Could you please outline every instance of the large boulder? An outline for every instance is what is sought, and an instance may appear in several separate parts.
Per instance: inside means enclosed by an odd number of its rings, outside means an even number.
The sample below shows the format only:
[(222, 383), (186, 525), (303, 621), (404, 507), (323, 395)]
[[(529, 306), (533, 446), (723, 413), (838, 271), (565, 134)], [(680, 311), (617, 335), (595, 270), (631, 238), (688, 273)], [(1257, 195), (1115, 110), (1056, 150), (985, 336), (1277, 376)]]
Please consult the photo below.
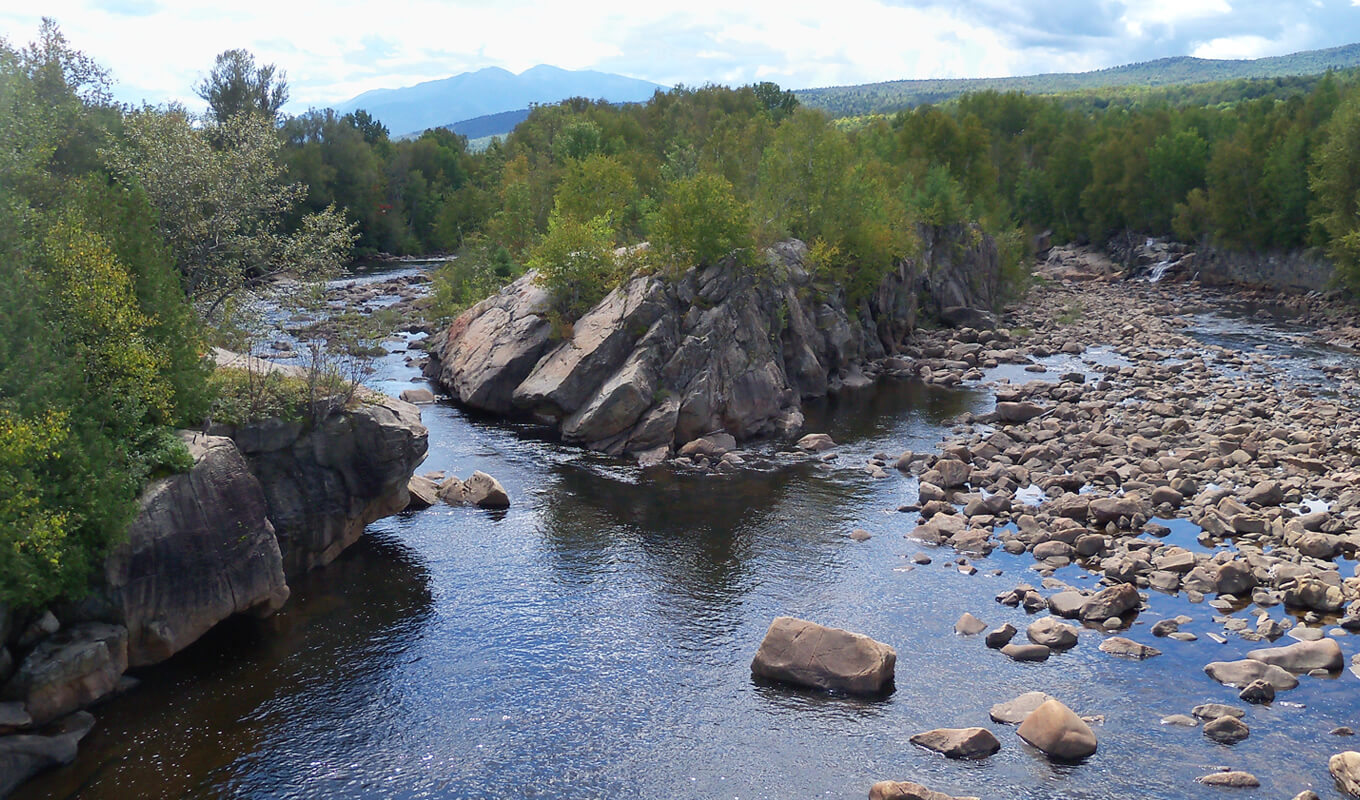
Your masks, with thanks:
[(1231, 662), (1212, 662), (1206, 665), (1204, 669), (1209, 676), (1220, 683), (1241, 689), (1258, 680), (1262, 680), (1272, 685), (1276, 691), (1285, 691), (1295, 688), (1298, 684), (1298, 679), (1281, 667), (1250, 658)]
[(1247, 657), (1264, 663), (1277, 666), (1294, 673), (1302, 673), (1317, 669), (1321, 669), (1334, 672), (1339, 671), (1344, 667), (1344, 657), (1340, 646), (1333, 638), (1324, 638), (1313, 641), (1302, 641), (1283, 647), (1257, 649), (1248, 652)]
[(1109, 587), (1092, 596), (1082, 605), (1081, 616), (1084, 620), (1099, 621), (1120, 616), (1139, 607), (1142, 599), (1135, 587), (1130, 584), (1124, 583)]
[(752, 673), (760, 677), (808, 687), (866, 695), (880, 694), (892, 687), (896, 657), (895, 650), (866, 636), (791, 617), (778, 617), (770, 626), (752, 662)]
[(128, 630), (120, 625), (92, 622), (67, 627), (40, 642), (24, 659), (16, 672), (0, 691), (0, 698), (23, 701), (34, 725), (39, 726), (89, 705), (113, 691), (128, 665)]
[(463, 484), (464, 500), (480, 508), (497, 509), (502, 509), (510, 506), (510, 498), (500, 482), (493, 477), (481, 471), (474, 471), (473, 475)]
[(334, 412), (287, 443), (277, 443), (268, 451), (242, 447), (251, 469), (262, 485), (283, 560), (285, 574), (292, 576), (328, 563), (356, 541), (371, 521), (403, 511), (409, 503), (408, 481), (427, 451), (427, 429), (421, 424), (419, 408), (399, 400), (367, 393), (352, 407)]
[(1329, 771), (1341, 791), (1352, 797), (1360, 797), (1360, 752), (1352, 751), (1345, 751), (1331, 756), (1328, 766)]
[(105, 593), (114, 618), (128, 628), (127, 661), (132, 667), (160, 662), (184, 648), (222, 620), (236, 613), (268, 614), (278, 609), (289, 596), (275, 530), (266, 516), (267, 506), (263, 490), (230, 438), (180, 434), (195, 461), (191, 471), (154, 481), (142, 492), (140, 510), (123, 541), (112, 549), (104, 564)]
[(1051, 757), (1062, 760), (1079, 760), (1096, 752), (1098, 745), (1096, 737), (1090, 728), (1076, 713), (1056, 699), (1050, 699), (1042, 704), (1027, 716), (1016, 732), (1022, 739)]
[(990, 718), (994, 721), (1006, 724), (1019, 724), (1031, 713), (1046, 702), (1055, 699), (1043, 692), (1034, 691), (1023, 694), (1009, 701), (993, 705), (989, 712)]

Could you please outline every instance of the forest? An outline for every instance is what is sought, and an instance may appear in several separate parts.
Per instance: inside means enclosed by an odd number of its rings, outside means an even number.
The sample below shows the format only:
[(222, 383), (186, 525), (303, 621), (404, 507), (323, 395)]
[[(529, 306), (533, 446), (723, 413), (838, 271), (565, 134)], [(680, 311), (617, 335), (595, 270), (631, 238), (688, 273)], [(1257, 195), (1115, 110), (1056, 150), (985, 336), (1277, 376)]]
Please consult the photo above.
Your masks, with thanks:
[(1321, 247), (1336, 263), (1339, 281), (1360, 286), (1360, 86), (1352, 72), (1288, 81), (1242, 81), (1185, 89), (1043, 96), (987, 91), (891, 114), (837, 121), (775, 85), (679, 87), (639, 104), (618, 106), (579, 98), (535, 108), (511, 135), (474, 154), (463, 136), (439, 129), (398, 141), (370, 114), (316, 110), (290, 117), (279, 113), (288, 96), (284, 73), (238, 49), (221, 53), (196, 89), (209, 111), (114, 104), (106, 70), (70, 45), (49, 20), (29, 46), (0, 45), (0, 241), (6, 268), (0, 299), (0, 602), (30, 607), (81, 594), (101, 557), (127, 526), (147, 481), (186, 467), (187, 452), (173, 433), (239, 406), (206, 358), (212, 345), (239, 342), (239, 315), (254, 293), (284, 275), (303, 282), (324, 280), (358, 258), (387, 254), (458, 253), (437, 275), (435, 316), (446, 318), (533, 267), (565, 325), (635, 269), (675, 275), (699, 263), (758, 270), (761, 248), (790, 235), (807, 241), (819, 284), (854, 299), (870, 292), (889, 268), (914, 254), (920, 226), (973, 225), (1000, 241), (1014, 290), (1022, 290), (1029, 237), (1049, 229), (1057, 239), (1102, 242), (1124, 230), (1253, 251)]

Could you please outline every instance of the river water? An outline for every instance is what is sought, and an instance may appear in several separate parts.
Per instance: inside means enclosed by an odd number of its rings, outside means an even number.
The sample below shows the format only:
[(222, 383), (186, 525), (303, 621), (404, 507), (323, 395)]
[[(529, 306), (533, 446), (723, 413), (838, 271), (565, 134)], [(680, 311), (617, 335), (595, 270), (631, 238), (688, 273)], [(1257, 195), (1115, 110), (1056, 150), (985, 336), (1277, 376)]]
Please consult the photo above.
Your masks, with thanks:
[[(1088, 630), (1077, 648), (1040, 664), (1018, 664), (951, 630), (962, 612), (1023, 628), (1031, 618), (992, 599), (1021, 581), (1039, 584), (1030, 557), (995, 553), (970, 576), (945, 563), (955, 556), (903, 538), (915, 519), (895, 509), (915, 500), (915, 480), (898, 474), (876, 481), (861, 466), (876, 451), (930, 450), (960, 413), (988, 411), (994, 401), (984, 388), (949, 390), (896, 381), (810, 409), (807, 430), (829, 432), (841, 444), (831, 464), (758, 449), (748, 469), (721, 476), (638, 468), (553, 443), (533, 429), (492, 424), (445, 403), (422, 408), (431, 448), (422, 470), (487, 471), (505, 484), (515, 504), (505, 513), (442, 506), (381, 520), (334, 564), (294, 582), (290, 604), (269, 621), (230, 621), (166, 664), (140, 672), (142, 687), (105, 705), (74, 766), (38, 778), (16, 797), (478, 798), (862, 798), (877, 779), (911, 779), (945, 792), (995, 798), (1187, 798), (1232, 793), (1192, 783), (1219, 766), (1249, 769), (1263, 781), (1260, 797), (1290, 797), (1307, 787), (1336, 798), (1325, 762), (1347, 744), (1327, 731), (1357, 721), (1357, 678), (1307, 679), (1271, 706), (1250, 711), (1251, 737), (1233, 747), (1212, 743), (1197, 730), (1162, 726), (1158, 719), (1208, 701), (1237, 703), (1235, 693), (1204, 676), (1203, 663), (1238, 658), (1254, 645), (1235, 638), (1219, 645), (1203, 634), (1221, 629), (1210, 608), (1158, 593), (1128, 636), (1164, 649), (1164, 656), (1136, 663), (1097, 652), (1100, 633)], [(859, 631), (897, 647), (897, 690), (884, 700), (864, 701), (753, 683), (749, 662), (772, 618), (785, 613)], [(1082, 714), (1101, 715), (1099, 752), (1080, 765), (1054, 765), (987, 716), (989, 706), (1031, 689), (1049, 692)], [(908, 744), (909, 736), (934, 727), (989, 726), (1003, 742), (1001, 752), (982, 762), (952, 762)], [(373, 385), (392, 394), (422, 384), (399, 350), (382, 359)], [(1150, 622), (1180, 613), (1191, 614), (1198, 642), (1153, 640)], [(1095, 578), (1072, 566), (1057, 576), (1079, 586)], [(1174, 536), (1195, 547), (1193, 526), (1181, 521)], [(1275, 335), (1267, 326), (1240, 345), (1249, 349)], [(935, 563), (914, 567), (909, 557), (924, 549)], [(857, 527), (874, 534), (863, 544), (846, 538)]]

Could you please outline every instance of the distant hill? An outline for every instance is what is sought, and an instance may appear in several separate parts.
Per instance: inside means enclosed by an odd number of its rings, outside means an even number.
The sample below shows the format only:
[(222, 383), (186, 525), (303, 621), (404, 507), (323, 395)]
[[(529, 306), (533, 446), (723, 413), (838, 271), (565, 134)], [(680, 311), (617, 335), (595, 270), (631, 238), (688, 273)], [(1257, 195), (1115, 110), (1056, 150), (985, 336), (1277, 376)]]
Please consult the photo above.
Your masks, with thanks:
[(489, 115), (485, 115), (443, 126), (452, 132), (460, 134), (471, 140), (492, 136), (507, 134), (528, 117), (530, 109), (525, 108)]
[[(428, 128), (451, 125), (460, 119), (470, 124), (481, 118), (512, 112), (521, 113), (532, 104), (550, 104), (576, 96), (620, 102), (638, 102), (648, 100), (657, 89), (667, 88), (651, 82), (614, 74), (588, 70), (571, 71), (540, 64), (518, 75), (501, 68), (493, 67), (398, 89), (382, 89), (366, 92), (336, 107), (341, 114), (363, 108), (382, 122), (394, 136), (420, 132)], [(459, 132), (472, 138), (488, 134)]]
[(969, 92), (992, 90), (1046, 94), (1118, 87), (1139, 86), (1154, 87), (1224, 81), (1237, 79), (1270, 78), (1318, 74), (1330, 69), (1347, 69), (1360, 66), (1360, 43), (1332, 48), (1251, 60), (1215, 60), (1190, 57), (1174, 57), (1081, 73), (1055, 73), (1005, 78), (906, 80), (847, 86), (799, 90), (794, 93), (804, 105), (825, 110), (833, 116), (841, 117), (893, 112), (927, 103), (939, 103)]

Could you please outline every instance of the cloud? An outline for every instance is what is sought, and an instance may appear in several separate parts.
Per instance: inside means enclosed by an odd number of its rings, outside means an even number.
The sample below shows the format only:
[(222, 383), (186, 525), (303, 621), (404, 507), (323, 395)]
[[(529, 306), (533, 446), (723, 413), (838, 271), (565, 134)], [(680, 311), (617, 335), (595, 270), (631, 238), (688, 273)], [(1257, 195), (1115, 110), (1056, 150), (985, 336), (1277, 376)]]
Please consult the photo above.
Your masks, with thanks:
[(71, 42), (113, 70), (120, 99), (178, 100), (200, 108), (192, 89), (220, 51), (241, 46), (288, 72), (293, 110), (339, 102), (370, 89), (403, 86), (496, 65), (518, 72), (540, 63), (614, 71), (664, 84), (743, 83), (767, 79), (794, 88), (930, 77), (980, 77), (1092, 69), (1191, 53), (1207, 57), (1257, 57), (1360, 41), (1360, 0), (1032, 0), (839, 0), (830, 6), (823, 0), (652, 0), (596, 0), (588, 6), (538, 0), (388, 0), (378, 15), (367, 0), (205, 0), (193, 3), (166, 3), (155, 0), (46, 0), (41, 10), (0, 10), (0, 34), (19, 44), (34, 37), (40, 14), (55, 17)]

